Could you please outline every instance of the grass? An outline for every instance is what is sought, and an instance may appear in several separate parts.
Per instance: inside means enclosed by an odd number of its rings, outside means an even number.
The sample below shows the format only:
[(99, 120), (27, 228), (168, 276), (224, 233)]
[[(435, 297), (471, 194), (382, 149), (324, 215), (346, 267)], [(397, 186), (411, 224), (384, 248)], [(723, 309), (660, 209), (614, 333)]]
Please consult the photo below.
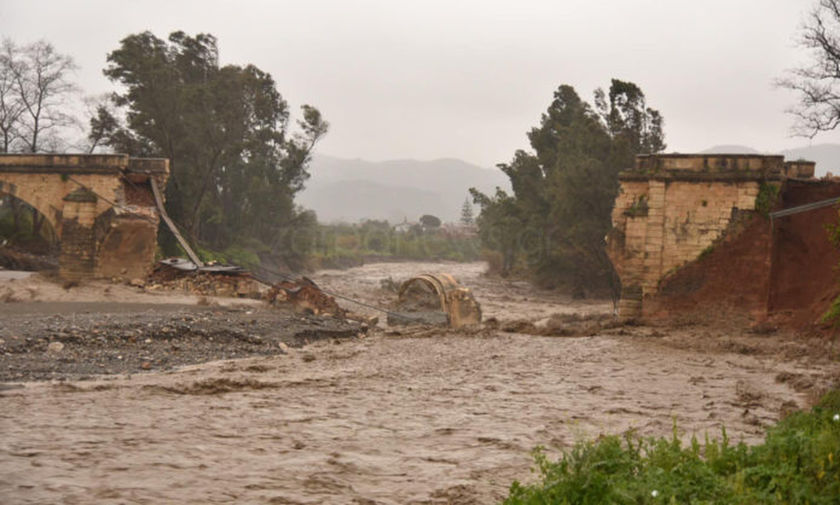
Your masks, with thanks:
[(622, 437), (608, 436), (595, 441), (578, 444), (555, 461), (550, 461), (539, 447), (534, 453), (539, 480), (529, 486), (514, 481), (504, 505), (591, 504), (795, 504), (827, 505), (840, 504), (840, 389), (827, 394), (810, 412), (796, 412), (767, 431), (764, 443), (755, 446), (731, 445), (724, 429), (720, 440), (706, 440), (701, 444), (695, 438), (685, 447), (675, 433), (671, 438), (644, 438), (629, 434)]
[(447, 235), (444, 230), (425, 230), (419, 229), (408, 232), (397, 232), (385, 222), (370, 221), (359, 225), (322, 225), (309, 259), (315, 268), (359, 264), (371, 259), (394, 260), (398, 259), (427, 261), (438, 260), (462, 262), (479, 260), (480, 256), (479, 239), (473, 236)]
[(840, 295), (832, 301), (832, 303), (829, 308), (823, 315), (820, 321), (824, 323), (829, 323), (836, 327), (840, 325)]

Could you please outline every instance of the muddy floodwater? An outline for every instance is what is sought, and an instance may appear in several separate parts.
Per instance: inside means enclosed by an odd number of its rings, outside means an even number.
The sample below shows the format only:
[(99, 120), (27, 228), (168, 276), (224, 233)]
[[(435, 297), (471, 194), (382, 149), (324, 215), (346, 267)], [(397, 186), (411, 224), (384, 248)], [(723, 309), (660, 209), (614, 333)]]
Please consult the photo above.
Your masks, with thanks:
[[(712, 328), (687, 326), (676, 328), (635, 327), (597, 336), (570, 338), (497, 333), (418, 338), (377, 333), (367, 337), (320, 341), (281, 355), (207, 363), (171, 371), (112, 376), (77, 382), (30, 382), (0, 390), (0, 503), (85, 503), (482, 504), (501, 501), (513, 479), (531, 479), (529, 452), (538, 445), (555, 452), (580, 440), (633, 428), (646, 435), (669, 435), (675, 419), (682, 435), (718, 436), (724, 424), (731, 439), (756, 442), (783, 410), (806, 404), (810, 388), (836, 375), (836, 363), (815, 357), (780, 336), (756, 336)], [(450, 271), (474, 289), (487, 317), (539, 319), (558, 312), (600, 313), (613, 310), (609, 302), (573, 302), (558, 295), (546, 296), (521, 283), (505, 283), (481, 277), (482, 264), (456, 265), (393, 263), (320, 273), (315, 279), (322, 286), (378, 304), (391, 301), (380, 285), (381, 278), (400, 280), (423, 271)]]

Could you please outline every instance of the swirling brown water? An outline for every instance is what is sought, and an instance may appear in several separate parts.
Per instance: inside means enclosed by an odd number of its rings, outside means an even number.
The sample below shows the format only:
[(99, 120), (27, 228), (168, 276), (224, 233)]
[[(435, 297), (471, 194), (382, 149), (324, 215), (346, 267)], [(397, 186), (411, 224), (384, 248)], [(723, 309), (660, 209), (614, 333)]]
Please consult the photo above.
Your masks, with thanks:
[[(720, 351), (701, 352), (702, 345), (672, 345), (677, 341), (703, 342), (707, 337), (690, 328), (674, 330), (664, 336), (642, 327), (625, 335), (562, 338), (504, 335), (481, 337), (451, 335), (439, 338), (374, 337), (334, 343), (321, 342), (283, 356), (210, 363), (168, 373), (154, 373), (67, 384), (35, 383), (0, 392), (0, 503), (208, 503), (465, 504), (499, 502), (513, 479), (529, 479), (529, 451), (539, 444), (556, 451), (580, 439), (636, 428), (642, 434), (669, 435), (675, 419), (683, 434), (717, 435), (722, 424), (734, 440), (758, 441), (765, 425), (776, 420), (783, 402), (806, 400), (777, 378), (780, 371), (819, 378), (834, 372), (834, 365), (778, 355)], [(355, 275), (370, 300), (385, 297), (366, 282), (386, 270), (405, 273), (416, 265), (398, 264), (320, 276), (319, 282), (351, 286)], [(485, 309), (501, 316), (539, 294), (494, 292), (493, 281), (475, 279), (479, 298), (487, 291)], [(544, 300), (533, 305), (527, 317), (541, 317)], [(609, 310), (609, 304), (589, 304), (578, 310)]]

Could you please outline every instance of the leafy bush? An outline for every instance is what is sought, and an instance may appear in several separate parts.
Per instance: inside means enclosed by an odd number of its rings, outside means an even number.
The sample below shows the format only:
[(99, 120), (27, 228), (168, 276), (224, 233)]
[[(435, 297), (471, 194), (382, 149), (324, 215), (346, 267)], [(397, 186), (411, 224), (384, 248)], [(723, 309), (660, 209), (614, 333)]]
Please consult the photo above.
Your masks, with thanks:
[(626, 216), (633, 217), (647, 216), (649, 210), (648, 199), (647, 195), (641, 195), (636, 199), (634, 200), (630, 207), (625, 210), (624, 213)]
[(252, 268), (260, 266), (261, 262), (259, 256), (250, 250), (237, 246), (232, 246), (224, 250), (222, 254), (228, 263), (241, 266), (247, 268)]
[(778, 200), (779, 192), (779, 186), (770, 183), (762, 182), (759, 188), (759, 192), (756, 198), (755, 206), (756, 210), (763, 216), (767, 217), (768, 215), (775, 206)]
[(631, 434), (605, 437), (594, 442), (580, 443), (552, 463), (538, 447), (533, 456), (541, 479), (531, 486), (513, 482), (505, 505), (568, 504), (759, 504), (840, 504), (840, 390), (828, 394), (809, 412), (795, 413), (768, 430), (764, 443), (751, 447), (742, 443), (731, 446), (724, 430), (720, 441), (706, 439), (702, 445), (694, 438), (685, 448), (675, 433), (671, 438), (641, 438)]
[(840, 295), (833, 300), (831, 305), (822, 317), (821, 320), (824, 323), (829, 323), (835, 326), (840, 326)]

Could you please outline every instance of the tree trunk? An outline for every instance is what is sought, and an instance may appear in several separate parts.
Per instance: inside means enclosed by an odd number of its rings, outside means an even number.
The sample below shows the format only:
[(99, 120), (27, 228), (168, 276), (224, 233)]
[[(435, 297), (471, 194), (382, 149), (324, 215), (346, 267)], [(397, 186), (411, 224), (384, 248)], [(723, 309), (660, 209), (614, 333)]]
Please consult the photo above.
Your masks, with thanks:
[(29, 145), (31, 154), (32, 153), (36, 153), (37, 151), (38, 133), (39, 133), (37, 129), (38, 127), (38, 123), (36, 119), (35, 124), (35, 129), (32, 136), (32, 140), (30, 146)]

